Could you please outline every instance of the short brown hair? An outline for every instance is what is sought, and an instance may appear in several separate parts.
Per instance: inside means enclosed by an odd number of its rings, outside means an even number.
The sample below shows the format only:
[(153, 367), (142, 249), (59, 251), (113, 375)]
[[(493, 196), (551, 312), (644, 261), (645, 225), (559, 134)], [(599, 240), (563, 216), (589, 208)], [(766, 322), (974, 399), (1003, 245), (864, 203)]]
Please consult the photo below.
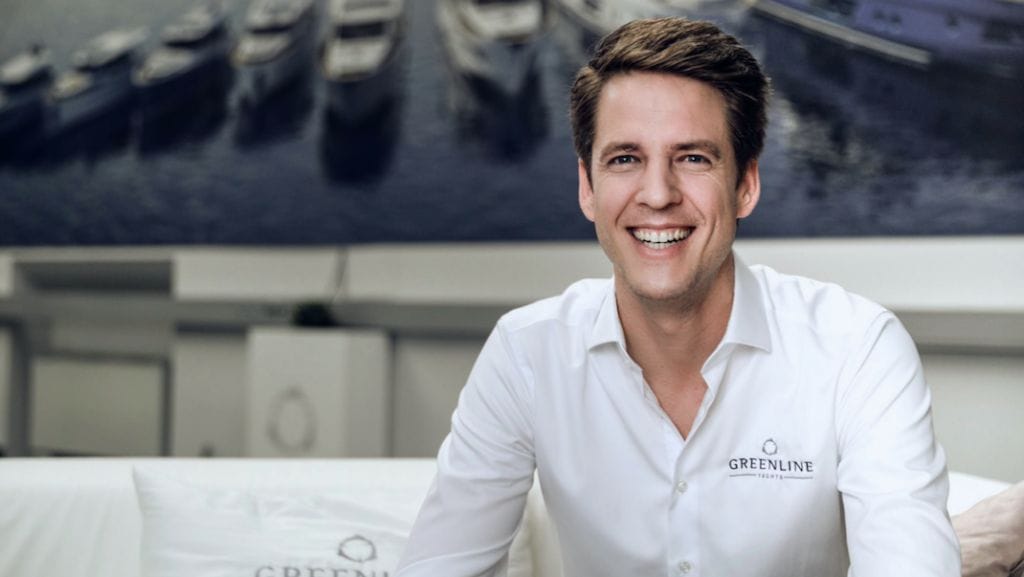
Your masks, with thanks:
[(577, 74), (570, 95), (570, 115), (576, 154), (583, 162), (589, 177), (595, 132), (597, 104), (604, 84), (614, 76), (633, 71), (663, 72), (687, 77), (710, 84), (724, 96), (731, 141), (740, 179), (751, 160), (756, 159), (762, 151), (767, 121), (766, 108), (770, 89), (768, 80), (754, 57), (732, 36), (722, 31), (712, 23), (675, 17), (631, 21), (610, 33), (598, 43), (594, 56)]

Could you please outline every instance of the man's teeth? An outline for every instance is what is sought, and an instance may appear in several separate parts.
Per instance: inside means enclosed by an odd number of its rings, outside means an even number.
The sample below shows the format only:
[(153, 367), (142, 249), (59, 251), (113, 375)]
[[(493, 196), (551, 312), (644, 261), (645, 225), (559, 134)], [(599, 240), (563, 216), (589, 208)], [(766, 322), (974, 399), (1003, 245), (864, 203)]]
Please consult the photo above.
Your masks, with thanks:
[(663, 248), (682, 240), (688, 237), (693, 229), (685, 229), (660, 230), (638, 229), (634, 229), (632, 233), (635, 238), (650, 247), (657, 248)]

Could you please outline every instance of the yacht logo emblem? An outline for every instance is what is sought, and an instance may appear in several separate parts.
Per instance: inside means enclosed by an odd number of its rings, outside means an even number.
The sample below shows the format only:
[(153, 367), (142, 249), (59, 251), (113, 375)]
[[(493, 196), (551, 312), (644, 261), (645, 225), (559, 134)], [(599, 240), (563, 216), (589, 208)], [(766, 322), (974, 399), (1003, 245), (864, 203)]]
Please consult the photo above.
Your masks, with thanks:
[(357, 563), (363, 563), (377, 559), (377, 554), (375, 546), (370, 540), (359, 535), (354, 535), (341, 542), (338, 549), (338, 555), (344, 558)]
[[(780, 452), (780, 445), (771, 437), (763, 441), (760, 448), (761, 454), (752, 451), (743, 456), (737, 456), (728, 460), (727, 465), (729, 478), (749, 478), (783, 480), (810, 480), (815, 478), (816, 463), (811, 459), (791, 454), (793, 449), (789, 444)], [(755, 441), (751, 443), (751, 449), (756, 446)]]

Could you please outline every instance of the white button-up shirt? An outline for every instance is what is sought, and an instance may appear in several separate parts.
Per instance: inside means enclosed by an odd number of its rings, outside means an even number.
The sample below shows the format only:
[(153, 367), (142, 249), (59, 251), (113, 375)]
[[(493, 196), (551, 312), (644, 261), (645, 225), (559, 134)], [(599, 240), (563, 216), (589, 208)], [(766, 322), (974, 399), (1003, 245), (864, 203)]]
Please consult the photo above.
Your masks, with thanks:
[(701, 369), (708, 387), (689, 435), (685, 440), (661, 408), (637, 364), (628, 356), (611, 280), (578, 281), (561, 295), (505, 314), (489, 337), (460, 397), (450, 433), (439, 452), (437, 478), (413, 529), (399, 573), (400, 577), (465, 577), (488, 574), (507, 551), (536, 471), (562, 547), (565, 577), (633, 576), (786, 577), (959, 577), (960, 565), (957, 542), (945, 510), (948, 487), (944, 453), (934, 440), (928, 392), (913, 341), (892, 313), (836, 286), (744, 265), (737, 259), (734, 301), (725, 336)]

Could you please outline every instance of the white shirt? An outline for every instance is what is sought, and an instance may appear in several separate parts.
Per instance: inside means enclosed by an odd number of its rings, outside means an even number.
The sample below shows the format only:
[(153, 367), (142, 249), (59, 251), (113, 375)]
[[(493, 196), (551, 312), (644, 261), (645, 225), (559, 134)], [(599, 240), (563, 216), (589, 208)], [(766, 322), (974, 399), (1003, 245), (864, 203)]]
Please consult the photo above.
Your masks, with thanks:
[(398, 576), (403, 577), (466, 577), (488, 574), (504, 555), (516, 530), (536, 468), (549, 512), (558, 531), (566, 577), (632, 576), (785, 577), (960, 577), (959, 548), (945, 509), (948, 487), (944, 453), (933, 437), (929, 395), (913, 341), (892, 313), (837, 286), (781, 274), (764, 267), (747, 267), (737, 260), (734, 302), (724, 337), (701, 370), (708, 387), (687, 440), (682, 437), (658, 403), (636, 363), (627, 354), (611, 280), (580, 280), (560, 296), (507, 313), (490, 335), (460, 397), (450, 433), (439, 451), (437, 477), (414, 527)]

